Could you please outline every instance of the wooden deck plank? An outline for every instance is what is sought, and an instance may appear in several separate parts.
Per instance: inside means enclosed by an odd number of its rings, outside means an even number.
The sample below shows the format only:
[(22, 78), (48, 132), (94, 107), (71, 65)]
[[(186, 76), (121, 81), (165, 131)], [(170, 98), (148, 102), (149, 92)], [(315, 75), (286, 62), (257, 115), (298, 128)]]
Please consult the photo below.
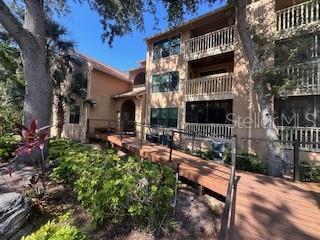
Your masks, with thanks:
[(126, 137), (121, 141), (120, 137), (115, 135), (107, 136), (107, 140), (118, 146), (126, 149), (150, 161), (160, 164), (165, 164), (171, 166), (174, 170), (179, 162), (180, 163), (179, 174), (184, 177), (223, 196), (226, 195), (230, 173), (230, 169), (228, 167), (220, 165), (216, 163), (207, 161), (195, 156), (174, 150), (172, 153), (172, 161), (169, 162), (170, 149), (166, 146), (145, 142), (140, 149), (140, 140), (133, 137)]
[[(301, 183), (293, 182), (288, 180), (259, 174), (237, 171), (236, 175), (240, 177), (235, 194), (235, 199), (231, 219), (231, 227), (229, 239), (262, 240), (266, 239), (281, 240), (320, 240), (320, 184), (312, 183)], [(226, 166), (181, 152), (173, 150), (172, 155), (172, 162), (169, 162), (169, 150), (166, 146), (149, 143), (144, 143), (140, 149), (140, 140), (132, 137), (126, 137), (121, 141), (120, 136), (108, 136), (108, 141), (137, 154), (146, 159), (157, 163), (166, 164), (174, 168), (179, 161), (180, 165), (180, 175), (224, 196), (226, 195), (230, 172), (230, 168)]]
[(320, 185), (315, 183), (298, 183), (279, 178), (244, 172), (237, 172), (240, 176), (240, 180), (238, 184), (235, 208), (234, 224), (235, 234), (231, 239), (269, 239), (272, 235), (272, 239), (313, 239), (320, 239)]

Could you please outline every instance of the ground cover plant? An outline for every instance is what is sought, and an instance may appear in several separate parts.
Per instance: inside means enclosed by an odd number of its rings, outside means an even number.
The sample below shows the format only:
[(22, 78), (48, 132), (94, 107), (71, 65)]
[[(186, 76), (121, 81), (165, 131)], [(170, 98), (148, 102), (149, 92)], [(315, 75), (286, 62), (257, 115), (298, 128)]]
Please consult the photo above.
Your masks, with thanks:
[(7, 135), (0, 136), (0, 160), (7, 161), (14, 157), (15, 153), (14, 154), (16, 147), (17, 149), (18, 144), (20, 141), (20, 140), (19, 136), (6, 134)]
[(134, 157), (129, 157), (126, 159), (122, 159), (117, 156), (116, 152), (112, 150), (104, 151), (91, 149), (91, 147), (76, 143), (69, 140), (54, 140), (50, 142), (49, 155), (49, 159), (56, 161), (56, 166), (53, 170), (51, 177), (72, 185), (73, 189), (77, 196), (78, 200), (84, 208), (90, 212), (95, 226), (107, 221), (113, 223), (117, 223), (131, 219), (140, 226), (149, 227), (153, 230), (159, 230), (164, 223), (171, 217), (172, 211), (171, 205), (174, 194), (174, 185), (175, 181), (173, 171), (167, 167), (159, 166), (147, 161), (141, 161)]
[(320, 183), (320, 166), (316, 166), (316, 165), (311, 163), (308, 161), (302, 161), (300, 164), (300, 181), (312, 182), (316, 182)]
[(69, 224), (68, 222), (69, 216), (70, 218), (70, 213), (66, 213), (58, 218), (58, 221), (52, 220), (54, 221), (49, 221), (38, 230), (35, 232), (27, 236), (21, 238), (23, 239), (20, 240), (42, 240), (49, 239), (55, 240), (53, 239), (60, 240), (85, 240), (87, 239), (85, 235), (74, 226)]
[[(245, 153), (241, 153), (236, 156), (236, 169), (241, 170), (257, 173), (264, 174), (268, 173), (267, 172), (267, 164), (260, 159), (259, 156), (253, 154)], [(230, 150), (227, 150), (224, 157), (224, 161), (226, 164), (231, 165), (231, 154)]]

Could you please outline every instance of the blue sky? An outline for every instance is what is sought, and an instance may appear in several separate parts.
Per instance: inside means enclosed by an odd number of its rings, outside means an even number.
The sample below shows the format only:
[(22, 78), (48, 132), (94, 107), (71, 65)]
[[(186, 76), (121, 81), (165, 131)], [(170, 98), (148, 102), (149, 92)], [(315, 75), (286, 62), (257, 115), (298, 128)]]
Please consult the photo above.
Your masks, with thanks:
[[(57, 19), (61, 24), (68, 28), (69, 32), (69, 38), (75, 41), (78, 51), (93, 57), (102, 62), (124, 71), (127, 71), (131, 68), (138, 66), (138, 61), (145, 59), (146, 51), (146, 47), (143, 39), (159, 31), (154, 29), (153, 17), (147, 13), (145, 17), (145, 31), (143, 32), (136, 31), (123, 37), (118, 37), (114, 39), (113, 47), (111, 49), (107, 43), (103, 43), (101, 39), (102, 27), (100, 23), (98, 14), (90, 9), (85, 0), (83, 4), (78, 4), (74, 1), (70, 1), (70, 5), (71, 13), (66, 16), (63, 16)], [(186, 20), (202, 14), (221, 6), (221, 1), (219, 0), (213, 6), (201, 5), (198, 12), (194, 15), (185, 16)], [(166, 20), (165, 21), (166, 13), (164, 7), (159, 4), (158, 11), (157, 13), (160, 20), (158, 28), (162, 31), (168, 27)]]

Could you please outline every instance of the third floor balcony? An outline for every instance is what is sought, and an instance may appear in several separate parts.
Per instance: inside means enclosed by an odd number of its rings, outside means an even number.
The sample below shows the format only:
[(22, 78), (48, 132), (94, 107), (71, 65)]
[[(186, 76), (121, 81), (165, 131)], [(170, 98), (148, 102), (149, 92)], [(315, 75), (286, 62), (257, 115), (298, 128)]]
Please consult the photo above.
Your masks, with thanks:
[(277, 11), (277, 31), (287, 31), (299, 29), (302, 27), (313, 25), (315, 26), (319, 24), (320, 18), (320, 0), (311, 0), (305, 1), (299, 4), (284, 8)]
[(234, 50), (234, 26), (230, 26), (232, 27), (228, 27), (214, 31), (189, 39), (185, 41), (185, 55), (187, 60), (189, 61), (220, 54), (232, 51)]

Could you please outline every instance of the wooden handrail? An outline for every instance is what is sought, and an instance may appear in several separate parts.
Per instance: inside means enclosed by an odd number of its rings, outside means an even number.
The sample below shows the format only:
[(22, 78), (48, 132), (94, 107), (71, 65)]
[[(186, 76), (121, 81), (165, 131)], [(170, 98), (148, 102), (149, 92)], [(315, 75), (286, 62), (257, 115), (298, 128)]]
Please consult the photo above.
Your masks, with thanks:
[(231, 142), (231, 169), (228, 187), (226, 199), (223, 213), (222, 218), (220, 230), (218, 238), (220, 240), (225, 240), (227, 239), (230, 227), (230, 211), (232, 203), (233, 203), (235, 190), (236, 186), (236, 157), (236, 151), (237, 137), (233, 135)]

